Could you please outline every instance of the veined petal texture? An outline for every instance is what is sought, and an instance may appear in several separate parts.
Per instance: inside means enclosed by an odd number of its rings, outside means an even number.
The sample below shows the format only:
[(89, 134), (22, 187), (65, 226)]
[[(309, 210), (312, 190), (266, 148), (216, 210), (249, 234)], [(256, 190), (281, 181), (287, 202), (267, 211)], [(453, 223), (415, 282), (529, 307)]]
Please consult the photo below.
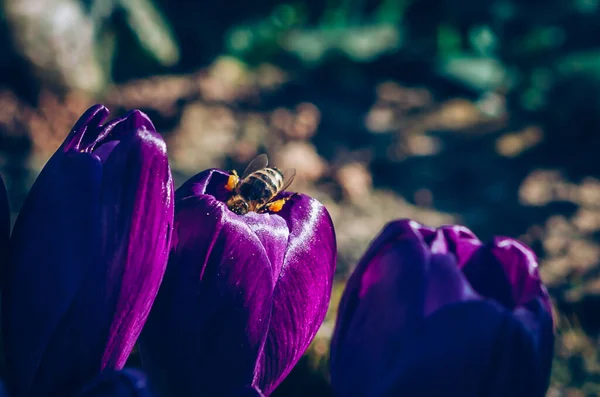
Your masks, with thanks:
[(342, 297), (331, 347), (331, 373), (333, 389), (338, 396), (454, 395), (467, 396), (543, 396), (548, 386), (553, 346), (553, 323), (548, 294), (539, 277), (536, 257), (530, 249), (514, 239), (499, 237), (484, 245), (468, 228), (454, 225), (433, 229), (409, 220), (399, 220), (389, 224), (373, 242), (352, 274)]
[(7, 284), (2, 299), (4, 340), (9, 374), (9, 386), (14, 397), (29, 396), (61, 396), (68, 395), (105, 369), (121, 369), (129, 355), (147, 317), (163, 276), (166, 265), (173, 221), (173, 186), (164, 142), (146, 115), (137, 111), (102, 125), (109, 112), (104, 106), (96, 105), (84, 114), (38, 176), (17, 218), (11, 240), (11, 262), (7, 270)]
[(329, 303), (336, 257), (335, 238), (332, 222), (325, 208), (314, 199), (300, 194), (291, 196), (280, 212), (237, 215), (228, 209), (225, 202), (231, 193), (225, 189), (229, 174), (219, 170), (211, 169), (198, 174), (176, 191), (175, 222), (173, 246), (165, 279), (140, 340), (144, 365), (153, 380), (174, 396), (207, 395), (252, 396), (268, 395), (285, 377), (307, 348), (324, 318)]

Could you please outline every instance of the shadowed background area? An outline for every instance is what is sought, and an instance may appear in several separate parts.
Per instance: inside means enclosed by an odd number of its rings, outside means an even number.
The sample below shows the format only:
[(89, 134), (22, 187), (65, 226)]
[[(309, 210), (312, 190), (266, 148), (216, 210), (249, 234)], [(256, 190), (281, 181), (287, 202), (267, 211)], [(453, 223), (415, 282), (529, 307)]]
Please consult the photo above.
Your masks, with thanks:
[[(339, 257), (335, 286), (329, 314), (311, 348), (274, 396), (329, 396), (327, 365), (329, 341), (345, 280), (375, 234), (391, 219), (408, 217), (432, 226), (462, 222), (484, 240), (496, 235), (514, 236), (532, 247), (540, 258), (541, 274), (553, 298), (557, 316), (557, 338), (550, 396), (597, 396), (600, 392), (600, 163), (597, 155), (600, 145), (600, 0), (419, 0), (235, 1), (199, 2), (155, 0), (0, 0), (0, 171), (7, 185), (14, 217), (38, 172), (88, 105), (104, 102), (116, 117), (135, 107), (148, 113), (167, 142), (176, 186), (197, 172), (212, 167), (242, 170), (255, 155), (265, 152), (278, 168), (296, 167), (298, 173), (291, 189), (313, 195), (328, 207), (337, 229)], [(140, 363), (135, 353), (130, 364)]]

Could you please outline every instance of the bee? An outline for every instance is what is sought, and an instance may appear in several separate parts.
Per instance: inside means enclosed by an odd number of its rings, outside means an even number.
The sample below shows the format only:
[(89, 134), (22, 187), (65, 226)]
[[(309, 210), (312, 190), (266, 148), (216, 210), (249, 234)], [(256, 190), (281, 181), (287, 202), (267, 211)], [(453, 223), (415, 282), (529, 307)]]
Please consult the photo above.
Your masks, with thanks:
[(261, 154), (251, 161), (240, 178), (235, 170), (231, 171), (229, 178), (225, 187), (228, 190), (234, 192), (232, 196), (226, 203), (229, 209), (233, 212), (239, 215), (243, 215), (250, 211), (259, 212), (259, 213), (267, 211), (276, 212), (280, 211), (285, 203), (290, 197), (274, 200), (275, 197), (292, 183), (296, 173), (296, 169), (287, 169), (283, 172), (276, 168), (272, 167), (267, 167), (268, 163), (268, 159), (265, 154)]

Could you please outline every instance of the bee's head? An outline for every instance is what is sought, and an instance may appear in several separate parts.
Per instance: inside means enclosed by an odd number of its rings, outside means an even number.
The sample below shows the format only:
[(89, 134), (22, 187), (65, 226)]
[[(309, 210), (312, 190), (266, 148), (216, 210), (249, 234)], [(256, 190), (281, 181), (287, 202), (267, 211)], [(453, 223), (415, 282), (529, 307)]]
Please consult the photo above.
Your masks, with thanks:
[(233, 196), (227, 203), (228, 208), (233, 212), (238, 215), (242, 215), (246, 214), (249, 210), (249, 208), (248, 204), (244, 199), (239, 196)]

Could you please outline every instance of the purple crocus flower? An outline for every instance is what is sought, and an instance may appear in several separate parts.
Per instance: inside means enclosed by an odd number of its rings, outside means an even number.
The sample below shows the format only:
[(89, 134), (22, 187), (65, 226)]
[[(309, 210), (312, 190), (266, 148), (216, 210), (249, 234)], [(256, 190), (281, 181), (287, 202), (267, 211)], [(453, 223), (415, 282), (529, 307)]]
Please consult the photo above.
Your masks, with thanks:
[(8, 379), (12, 397), (69, 396), (104, 369), (122, 369), (134, 345), (148, 314), (165, 271), (173, 219), (173, 188), (165, 144), (146, 115), (138, 111), (131, 112), (125, 117), (101, 125), (108, 115), (106, 107), (95, 105), (84, 114), (38, 176), (17, 218), (11, 239), (11, 259), (2, 300), (4, 341), (9, 374)]
[(513, 239), (499, 237), (483, 245), (470, 230), (461, 226), (449, 226), (433, 229), (408, 220), (399, 220), (389, 224), (371, 245), (349, 280), (341, 301), (331, 348), (331, 376), (333, 389), (338, 396), (477, 396), (507, 396), (520, 397), (543, 396), (548, 386), (553, 348), (553, 322), (548, 294), (539, 277), (535, 255), (530, 249)]
[(212, 168), (197, 175), (188, 181), (176, 192), (175, 221), (173, 244), (165, 279), (140, 340), (143, 365), (151, 379), (171, 396), (268, 396), (290, 371), (308, 347), (324, 318), (329, 303), (336, 258), (336, 248), (334, 230), (329, 214), (320, 202), (301, 194), (293, 195), (277, 214), (249, 212), (238, 216), (228, 209), (225, 202), (231, 194), (225, 187), (230, 174)]
[(109, 370), (103, 372), (89, 384), (85, 386), (81, 393), (77, 393), (77, 397), (152, 397), (149, 387), (146, 375), (141, 371), (134, 369), (124, 369), (119, 371)]

